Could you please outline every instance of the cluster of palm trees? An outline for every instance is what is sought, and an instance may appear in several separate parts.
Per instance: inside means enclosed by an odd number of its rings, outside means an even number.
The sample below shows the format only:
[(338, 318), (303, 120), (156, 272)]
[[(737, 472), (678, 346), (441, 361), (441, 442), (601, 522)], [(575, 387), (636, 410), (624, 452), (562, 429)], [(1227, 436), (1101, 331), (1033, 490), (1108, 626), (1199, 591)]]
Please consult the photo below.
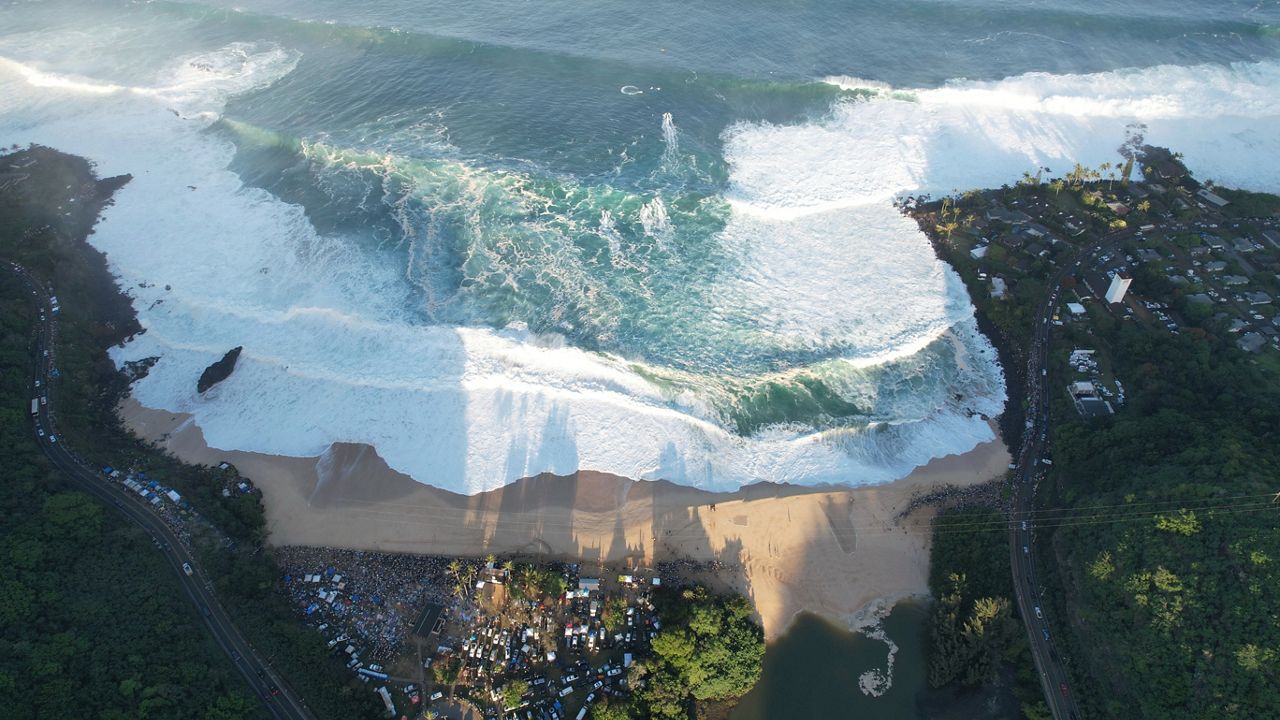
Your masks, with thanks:
[(454, 581), (453, 592), (459, 599), (466, 598), (469, 589), (473, 586), (479, 571), (478, 567), (469, 562), (464, 562), (456, 558), (448, 564), (448, 570)]

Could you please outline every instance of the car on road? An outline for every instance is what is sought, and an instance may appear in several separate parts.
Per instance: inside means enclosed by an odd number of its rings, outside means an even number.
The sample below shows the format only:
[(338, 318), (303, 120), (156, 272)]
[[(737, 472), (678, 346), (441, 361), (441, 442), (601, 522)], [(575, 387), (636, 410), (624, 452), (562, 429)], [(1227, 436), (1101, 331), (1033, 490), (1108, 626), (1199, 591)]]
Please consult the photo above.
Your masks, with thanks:
[(1042, 633), (1045, 640), (1048, 641), (1049, 639), (1049, 632), (1046, 628), (1042, 628)]
[(1024, 554), (1029, 554), (1029, 547), (1026, 545), (1024, 545), (1023, 548)]
[(273, 697), (278, 696), (280, 691), (277, 686), (272, 685), (270, 688), (270, 695)]
[(186, 575), (191, 576), (193, 575), (193, 569), (189, 563), (184, 562), (182, 565), (182, 569)]
[(1060, 691), (1063, 697), (1068, 697), (1068, 686), (1064, 683), (1060, 683)]
[(1041, 609), (1039, 606), (1035, 606), (1034, 609), (1035, 614), (1037, 618), (1038, 619), (1042, 619), (1043, 617)]

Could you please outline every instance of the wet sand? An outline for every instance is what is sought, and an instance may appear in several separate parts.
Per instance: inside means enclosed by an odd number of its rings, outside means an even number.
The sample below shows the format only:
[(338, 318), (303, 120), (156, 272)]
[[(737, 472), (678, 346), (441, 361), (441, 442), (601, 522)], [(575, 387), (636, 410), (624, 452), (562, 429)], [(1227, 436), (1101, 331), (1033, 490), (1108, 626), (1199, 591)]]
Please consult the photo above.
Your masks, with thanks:
[(752, 598), (769, 638), (779, 635), (798, 611), (807, 610), (844, 625), (856, 625), (873, 605), (927, 593), (930, 509), (918, 510), (899, 523), (894, 519), (916, 495), (941, 485), (971, 486), (1004, 474), (1010, 457), (1001, 441), (988, 442), (965, 454), (937, 459), (894, 483), (854, 489), (815, 488), (757, 483), (733, 493), (712, 493), (663, 481), (637, 481), (587, 470), (570, 476), (544, 475), (523, 479), (497, 490), (469, 497), (426, 486), (388, 467), (371, 446), (336, 443), (319, 458), (295, 458), (210, 448), (189, 416), (146, 408), (129, 398), (120, 407), (121, 416), (136, 433), (189, 462), (205, 465), (231, 462), (263, 491), (271, 543), (447, 555), (528, 554), (560, 559), (645, 565), (682, 558), (723, 563), (715, 581)]

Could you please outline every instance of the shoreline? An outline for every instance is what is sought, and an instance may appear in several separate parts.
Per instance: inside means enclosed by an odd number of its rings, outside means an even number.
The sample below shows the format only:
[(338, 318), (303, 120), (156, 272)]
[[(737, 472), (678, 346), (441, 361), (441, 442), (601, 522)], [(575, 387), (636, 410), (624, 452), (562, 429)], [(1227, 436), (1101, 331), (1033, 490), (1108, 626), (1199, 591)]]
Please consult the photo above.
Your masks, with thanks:
[(678, 560), (718, 564), (697, 578), (721, 589), (742, 593), (754, 604), (769, 640), (781, 635), (799, 612), (808, 611), (853, 630), (869, 606), (927, 595), (931, 507), (920, 508), (898, 520), (913, 499), (941, 486), (972, 487), (1004, 475), (1010, 456), (1000, 439), (981, 444), (968, 453), (938, 458), (891, 483), (853, 488), (753, 484), (730, 493), (715, 493), (664, 481), (639, 481), (591, 471), (524, 478), (499, 489), (468, 497), (423, 484), (392, 469), (367, 445), (335, 444), (319, 457), (301, 458), (210, 448), (191, 416), (145, 407), (129, 396), (117, 407), (121, 421), (137, 435), (186, 462), (207, 465), (229, 462), (262, 491), (271, 544), (324, 546), (360, 550), (478, 557), (489, 553), (625, 566), (649, 566)]

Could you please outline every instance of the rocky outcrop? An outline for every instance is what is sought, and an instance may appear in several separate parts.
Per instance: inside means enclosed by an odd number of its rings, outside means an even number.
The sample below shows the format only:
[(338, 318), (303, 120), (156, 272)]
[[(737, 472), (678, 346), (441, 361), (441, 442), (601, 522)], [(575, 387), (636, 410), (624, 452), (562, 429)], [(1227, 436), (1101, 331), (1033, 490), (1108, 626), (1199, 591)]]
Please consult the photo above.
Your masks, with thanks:
[(227, 352), (220, 360), (215, 362), (205, 369), (198, 380), (197, 387), (198, 392), (202, 394), (215, 385), (230, 376), (234, 369), (239, 356), (243, 348), (238, 346)]

